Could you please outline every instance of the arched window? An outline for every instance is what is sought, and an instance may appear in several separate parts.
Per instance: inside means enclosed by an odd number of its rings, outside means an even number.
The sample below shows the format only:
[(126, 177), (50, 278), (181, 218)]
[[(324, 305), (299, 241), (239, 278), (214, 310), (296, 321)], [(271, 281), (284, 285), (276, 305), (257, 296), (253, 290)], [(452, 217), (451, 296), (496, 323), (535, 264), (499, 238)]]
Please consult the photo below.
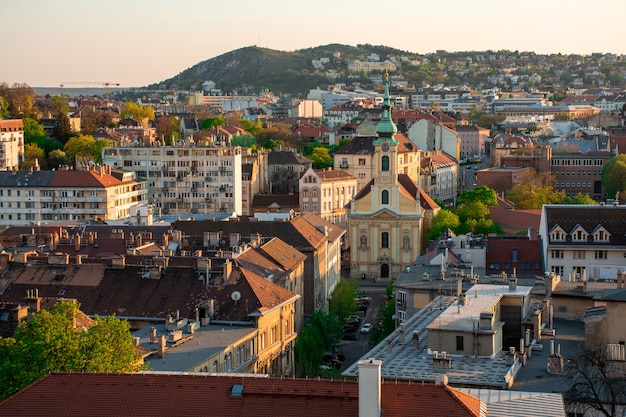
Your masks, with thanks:
[(381, 159), (381, 171), (388, 171), (390, 170), (389, 157), (390, 156), (384, 155)]
[(313, 189), (312, 192), (312, 196), (313, 198), (317, 198), (318, 196), (318, 191), (317, 189)]
[(213, 366), (213, 373), (217, 373), (218, 371), (218, 362), (216, 361), (214, 361)]
[(381, 194), (381, 204), (389, 204), (389, 191), (387, 190), (383, 190)]
[(381, 237), (381, 247), (384, 248), (389, 248), (389, 233), (387, 232), (382, 232)]

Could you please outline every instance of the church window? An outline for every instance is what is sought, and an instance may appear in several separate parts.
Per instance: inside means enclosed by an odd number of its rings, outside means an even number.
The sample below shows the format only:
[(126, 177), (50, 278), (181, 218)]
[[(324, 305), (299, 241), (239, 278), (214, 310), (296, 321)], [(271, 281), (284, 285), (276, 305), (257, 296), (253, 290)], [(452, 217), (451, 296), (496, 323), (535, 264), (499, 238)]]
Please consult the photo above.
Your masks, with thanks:
[(383, 190), (381, 194), (381, 204), (389, 204), (389, 191), (387, 190)]
[(384, 171), (389, 171), (390, 169), (389, 156), (385, 155), (381, 157), (381, 170)]
[(381, 237), (381, 247), (384, 248), (389, 248), (389, 233), (387, 232), (382, 232)]

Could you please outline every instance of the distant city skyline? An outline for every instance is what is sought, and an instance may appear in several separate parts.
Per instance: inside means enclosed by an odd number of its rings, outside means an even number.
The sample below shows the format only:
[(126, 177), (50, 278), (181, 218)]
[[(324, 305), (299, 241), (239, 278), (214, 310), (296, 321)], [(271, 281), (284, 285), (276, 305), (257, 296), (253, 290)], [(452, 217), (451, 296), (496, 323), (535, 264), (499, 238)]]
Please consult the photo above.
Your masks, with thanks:
[(626, 3), (622, 0), (604, 0), (597, 4), (575, 0), (532, 0), (503, 2), (498, 0), (430, 2), (403, 0), (389, 3), (378, 0), (297, 2), (284, 0), (221, 2), (190, 0), (178, 3), (165, 0), (149, 0), (96, 2), (77, 0), (7, 0), (0, 3), (2, 51), (3, 57), (0, 67), (0, 82), (28, 84), (32, 87), (56, 87), (65, 83), (86, 82), (85, 87), (98, 87), (100, 83), (119, 83), (121, 87), (143, 86), (168, 79), (198, 63), (240, 48), (253, 45), (283, 51), (291, 51), (334, 43), (356, 46), (360, 44), (383, 45), (405, 51), (424, 54), (442, 50), (453, 52), (462, 51), (510, 50), (544, 53), (580, 54), (603, 53), (626, 54), (626, 45), (622, 39), (620, 27), (612, 17), (626, 13)]

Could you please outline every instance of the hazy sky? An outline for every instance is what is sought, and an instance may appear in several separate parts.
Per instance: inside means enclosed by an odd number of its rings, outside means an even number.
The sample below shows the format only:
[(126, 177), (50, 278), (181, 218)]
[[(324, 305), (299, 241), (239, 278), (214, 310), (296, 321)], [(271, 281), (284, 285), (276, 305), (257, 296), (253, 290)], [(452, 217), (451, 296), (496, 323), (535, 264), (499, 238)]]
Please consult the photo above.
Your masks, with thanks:
[(626, 54), (626, 45), (619, 20), (626, 13), (626, 0), (447, 0), (443, 1), (399, 0), (318, 0), (312, 1), (282, 0), (0, 0), (0, 81), (26, 83), (33, 87), (54, 86), (69, 82), (103, 82), (120, 83), (122, 87), (141, 86), (167, 79), (200, 62), (246, 46), (256, 45), (277, 50), (290, 51), (333, 43), (382, 45), (417, 53), (429, 53), (438, 50), (456, 51), (513, 50), (542, 53), (585, 54), (596, 52)]

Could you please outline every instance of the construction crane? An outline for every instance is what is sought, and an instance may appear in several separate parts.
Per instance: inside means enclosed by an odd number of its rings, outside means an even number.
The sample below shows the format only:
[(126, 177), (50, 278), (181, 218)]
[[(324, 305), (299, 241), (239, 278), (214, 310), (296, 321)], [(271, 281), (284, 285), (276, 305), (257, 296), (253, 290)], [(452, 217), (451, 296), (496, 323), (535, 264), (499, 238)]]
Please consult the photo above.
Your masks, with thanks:
[(74, 85), (95, 86), (104, 86), (105, 88), (105, 94), (106, 100), (108, 103), (109, 99), (109, 86), (120, 86), (120, 83), (108, 82), (64, 82), (59, 86), (62, 88), (66, 85)]

